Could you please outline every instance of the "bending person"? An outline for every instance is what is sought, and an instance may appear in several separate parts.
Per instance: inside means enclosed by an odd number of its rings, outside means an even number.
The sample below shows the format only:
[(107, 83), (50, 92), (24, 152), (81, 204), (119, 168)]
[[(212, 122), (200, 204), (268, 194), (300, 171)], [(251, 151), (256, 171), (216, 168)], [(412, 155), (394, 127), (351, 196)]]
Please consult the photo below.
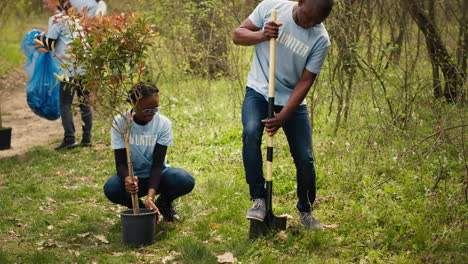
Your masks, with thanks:
[[(247, 46), (255, 44), (255, 55), (247, 81), (246, 93), (242, 108), (243, 140), (243, 162), (253, 207), (247, 212), (247, 218), (263, 221), (266, 214), (266, 206), (265, 201), (266, 191), (262, 168), (262, 156), (260, 148), (264, 127), (269, 135), (273, 135), (282, 127), (288, 140), (290, 151), (296, 167), (297, 191), (298, 201), (296, 206), (299, 212), (301, 224), (309, 229), (324, 229), (319, 221), (312, 216), (312, 207), (316, 194), (316, 175), (312, 151), (311, 126), (305, 99), (310, 89), (321, 69), (330, 45), (328, 34), (322, 23), (328, 16), (331, 11), (333, 4), (333, 0), (300, 0), (296, 2), (280, 0), (265, 0), (259, 4), (250, 16), (235, 30), (233, 38), (234, 43)], [(275, 77), (275, 104), (274, 109), (275, 115), (272, 119), (267, 119), (268, 109), (269, 57), (269, 40), (273, 38), (277, 38), (277, 63)], [(278, 9), (278, 23), (270, 21), (271, 9)]]
[[(122, 116), (115, 117), (114, 125), (111, 131), (111, 145), (114, 150), (117, 173), (104, 184), (104, 193), (111, 202), (132, 208), (131, 193), (138, 193), (138, 197), (147, 196), (145, 202), (139, 201), (140, 207), (145, 207), (151, 210), (159, 210), (166, 221), (181, 221), (174, 208), (173, 201), (179, 197), (191, 192), (195, 184), (194, 177), (184, 169), (169, 167), (165, 163), (167, 148), (173, 145), (172, 125), (169, 119), (159, 113), (159, 102), (158, 89), (153, 83), (138, 83), (129, 93), (129, 99), (135, 107), (125, 114), (133, 117), (131, 122), (130, 143), (131, 158), (137, 180), (132, 181), (129, 176), (124, 137), (114, 127), (121, 127), (125, 122)], [(153, 200), (157, 194), (159, 194), (157, 201)]]

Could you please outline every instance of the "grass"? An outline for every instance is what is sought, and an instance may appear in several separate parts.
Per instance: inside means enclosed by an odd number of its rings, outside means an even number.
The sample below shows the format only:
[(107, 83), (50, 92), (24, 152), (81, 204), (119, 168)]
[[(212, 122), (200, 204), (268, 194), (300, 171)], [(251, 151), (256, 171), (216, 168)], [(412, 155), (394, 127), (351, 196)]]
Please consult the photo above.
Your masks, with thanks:
[[(173, 122), (176, 147), (170, 147), (168, 161), (172, 166), (184, 168), (196, 177), (195, 191), (176, 202), (176, 207), (185, 220), (183, 224), (164, 223), (158, 226), (154, 244), (140, 249), (130, 248), (122, 244), (119, 212), (125, 208), (110, 203), (103, 195), (102, 186), (115, 172), (113, 154), (110, 148), (109, 128), (101, 122), (94, 123), (94, 148), (81, 148), (58, 153), (53, 151), (53, 146), (36, 147), (25, 155), (0, 161), (0, 200), (3, 210), (0, 220), (0, 263), (159, 263), (170, 256), (173, 263), (216, 263), (216, 253), (231, 252), (242, 263), (444, 263), (462, 263), (467, 261), (467, 213), (466, 198), (463, 194), (463, 162), (454, 148), (448, 145), (419, 160), (424, 145), (412, 152), (403, 150), (414, 142), (411, 136), (382, 129), (344, 129), (337, 137), (331, 136), (334, 123), (318, 110), (316, 120), (322, 120), (315, 128), (314, 142), (318, 180), (318, 198), (315, 205), (315, 214), (324, 224), (336, 224), (336, 227), (320, 232), (305, 231), (299, 224), (294, 206), (296, 200), (293, 164), (282, 132), (275, 138), (274, 187), (274, 213), (291, 215), (284, 238), (274, 233), (256, 240), (248, 240), (249, 223), (245, 218), (245, 211), (249, 208), (248, 189), (244, 179), (241, 151), (240, 100), (232, 100), (229, 81), (209, 81), (194, 80), (186, 82), (161, 82), (163, 111)], [(435, 175), (443, 168), (445, 177), (437, 188), (433, 188)], [(104, 236), (110, 243), (103, 243), (97, 236)]]
[(35, 24), (47, 24), (47, 16), (41, 15), (37, 15), (26, 18), (15, 17), (2, 22), (5, 23), (0, 30), (0, 77), (4, 76), (22, 64), (25, 63), (26, 59), (20, 48), (20, 44), (24, 36), (24, 34), (33, 29), (30, 25)]
[[(294, 168), (284, 136), (281, 131), (275, 138), (274, 185), (275, 194), (273, 203), (275, 214), (291, 214), (285, 236), (274, 233), (256, 240), (248, 240), (249, 224), (244, 215), (250, 204), (242, 165), (240, 107), (243, 90), (231, 80), (215, 81), (192, 79), (167, 78), (175, 64), (163, 61), (160, 71), (166, 71), (160, 80), (162, 112), (173, 121), (175, 146), (169, 149), (168, 161), (172, 166), (184, 168), (196, 177), (196, 186), (192, 193), (176, 201), (177, 210), (185, 220), (183, 224), (162, 223), (158, 228), (153, 245), (138, 249), (130, 248), (122, 244), (119, 212), (126, 208), (111, 204), (103, 195), (102, 186), (115, 172), (108, 125), (97, 121), (93, 129), (95, 146), (56, 153), (51, 145), (36, 147), (23, 156), (0, 160), (0, 203), (4, 212), (0, 217), (0, 263), (216, 263), (216, 253), (231, 252), (241, 263), (468, 263), (467, 251), (466, 136), (457, 129), (420, 141), (437, 128), (463, 124), (468, 120), (465, 107), (448, 105), (430, 100), (430, 89), (419, 93), (407, 129), (398, 129), (386, 119), (385, 104), (381, 103), (380, 110), (373, 108), (368, 89), (356, 89), (348, 126), (341, 126), (337, 135), (333, 134), (335, 117), (330, 102), (330, 79), (324, 70), (319, 83), (316, 103), (314, 117), (314, 152), (316, 161), (318, 196), (313, 214), (324, 223), (335, 226), (322, 232), (309, 232), (300, 227), (294, 207), (296, 202)], [(0, 44), (0, 76), (24, 61), (18, 45), (25, 31), (21, 23), (2, 27)], [(400, 73), (386, 76), (394, 94), (389, 95), (401, 112), (405, 102), (398, 92)], [(356, 74), (355, 87), (368, 87), (370, 81)], [(429, 83), (427, 67), (419, 67), (420, 79)], [(376, 88), (376, 99), (384, 97)], [(110, 243), (100, 240), (103, 235)], [(249, 63), (252, 56), (245, 56)]]

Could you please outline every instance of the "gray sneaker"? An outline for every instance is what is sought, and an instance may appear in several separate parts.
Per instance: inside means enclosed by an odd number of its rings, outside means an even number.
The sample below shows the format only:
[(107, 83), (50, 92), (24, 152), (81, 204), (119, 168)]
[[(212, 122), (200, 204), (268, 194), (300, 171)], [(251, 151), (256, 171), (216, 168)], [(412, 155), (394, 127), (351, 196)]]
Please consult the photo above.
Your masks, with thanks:
[(246, 218), (250, 220), (254, 220), (263, 221), (266, 215), (266, 206), (265, 199), (263, 198), (258, 198), (253, 200), (253, 204), (252, 208), (249, 209), (247, 213)]
[(305, 227), (310, 230), (324, 230), (324, 228), (322, 224), (315, 218), (313, 217), (312, 212), (300, 212), (300, 223)]

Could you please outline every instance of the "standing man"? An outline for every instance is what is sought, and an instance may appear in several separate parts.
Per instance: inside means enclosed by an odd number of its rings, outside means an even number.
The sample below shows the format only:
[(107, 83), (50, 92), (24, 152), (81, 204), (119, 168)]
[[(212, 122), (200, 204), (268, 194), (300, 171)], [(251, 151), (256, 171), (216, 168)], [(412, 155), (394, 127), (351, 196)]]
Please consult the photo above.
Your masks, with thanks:
[[(312, 216), (312, 207), (316, 194), (316, 176), (312, 151), (312, 134), (308, 110), (305, 101), (306, 96), (322, 67), (330, 44), (328, 33), (322, 23), (328, 16), (332, 10), (333, 0), (300, 0), (296, 2), (281, 0), (265, 0), (259, 4), (253, 12), (234, 32), (233, 40), (235, 44), (248, 46), (255, 45), (255, 54), (251, 69), (248, 75), (246, 93), (242, 108), (243, 140), (243, 161), (253, 206), (247, 213), (247, 219), (264, 220), (266, 213), (266, 205), (265, 200), (266, 192), (263, 174), (262, 155), (260, 149), (264, 127), (269, 135), (274, 135), (281, 126), (284, 130), (297, 171), (297, 191), (298, 201), (296, 206), (299, 211), (301, 224), (308, 229), (323, 229), (323, 225)], [(268, 102), (269, 40), (277, 37), (277, 61), (275, 77), (275, 117), (267, 120)], [(278, 23), (270, 21), (271, 9), (278, 9)]]

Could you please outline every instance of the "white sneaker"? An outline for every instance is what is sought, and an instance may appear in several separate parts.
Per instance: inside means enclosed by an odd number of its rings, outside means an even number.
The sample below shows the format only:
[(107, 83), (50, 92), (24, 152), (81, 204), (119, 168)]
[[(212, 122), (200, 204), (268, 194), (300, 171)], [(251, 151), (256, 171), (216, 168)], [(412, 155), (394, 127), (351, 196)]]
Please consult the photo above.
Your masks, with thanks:
[(247, 213), (246, 218), (250, 220), (254, 220), (263, 221), (266, 215), (266, 206), (265, 199), (263, 198), (258, 198), (253, 200), (253, 204), (252, 208), (249, 209)]
[(312, 212), (300, 212), (300, 223), (305, 227), (310, 230), (324, 230), (324, 228), (322, 224), (315, 218), (313, 217)]

